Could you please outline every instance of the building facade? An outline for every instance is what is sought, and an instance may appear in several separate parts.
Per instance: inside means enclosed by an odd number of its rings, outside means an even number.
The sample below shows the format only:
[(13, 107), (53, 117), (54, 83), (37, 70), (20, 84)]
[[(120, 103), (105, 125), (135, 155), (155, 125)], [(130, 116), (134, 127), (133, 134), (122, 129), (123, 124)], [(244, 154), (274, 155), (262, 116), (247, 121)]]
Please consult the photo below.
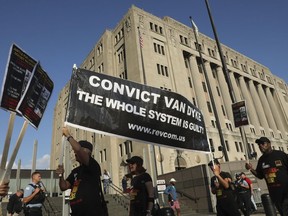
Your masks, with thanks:
[[(221, 160), (236, 161), (244, 160), (255, 151), (259, 157), (260, 153), (254, 141), (261, 136), (267, 136), (271, 140), (273, 148), (288, 152), (288, 87), (285, 81), (273, 75), (269, 69), (263, 65), (222, 44), (222, 52), (223, 52), (236, 101), (245, 101), (248, 113), (249, 125), (242, 127), (243, 131), (241, 135), (239, 128), (235, 128), (232, 107), (232, 100), (223, 70), (216, 42), (203, 34), (199, 33), (197, 45), (192, 28), (185, 25), (169, 17), (160, 18), (133, 6), (113, 30), (106, 30), (87, 56), (80, 67), (92, 71), (99, 72), (170, 91), (176, 92), (184, 96), (202, 111), (206, 127), (208, 140), (214, 150), (215, 157), (221, 157), (224, 153), (216, 149), (220, 145), (228, 155)], [(88, 132), (75, 128), (70, 128), (76, 140), (86, 139), (95, 145), (93, 155), (103, 169), (107, 169), (112, 175), (113, 182), (120, 185), (121, 179), (128, 171), (124, 160), (134, 155), (141, 155), (144, 159), (144, 165), (154, 178), (159, 175), (181, 169), (207, 163), (210, 158), (208, 154), (149, 145), (133, 140), (126, 140), (110, 136)], [(61, 161), (62, 138), (61, 129), (64, 122), (69, 91), (69, 84), (67, 84), (60, 93), (54, 111), (54, 120), (51, 151), (51, 169), (55, 169)], [(66, 172), (77, 165), (70, 147), (65, 145), (64, 163), (66, 167)], [(204, 60), (204, 66), (200, 58), (199, 51), (201, 52)], [(209, 95), (208, 87), (213, 91)], [(220, 140), (220, 132), (224, 140)], [(205, 78), (204, 67), (207, 73)]]

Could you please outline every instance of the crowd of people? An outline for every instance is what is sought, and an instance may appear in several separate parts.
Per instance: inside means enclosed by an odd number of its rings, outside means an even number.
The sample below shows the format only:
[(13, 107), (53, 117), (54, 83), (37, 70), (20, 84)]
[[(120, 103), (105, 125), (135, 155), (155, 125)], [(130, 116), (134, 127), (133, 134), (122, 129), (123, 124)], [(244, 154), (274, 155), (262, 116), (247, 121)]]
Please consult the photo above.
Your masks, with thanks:
[[(64, 179), (64, 170), (63, 165), (59, 165), (55, 172), (59, 175), (59, 186), (62, 191), (71, 189), (69, 201), (71, 209), (71, 216), (108, 216), (108, 207), (103, 195), (108, 193), (109, 184), (111, 183), (111, 177), (106, 168), (101, 176), (100, 164), (92, 157), (93, 145), (89, 142), (84, 140), (76, 141), (72, 136), (67, 128), (63, 127), (62, 131), (67, 140), (70, 144), (75, 154), (75, 158), (79, 162), (79, 166), (74, 169)], [(217, 216), (240, 216), (242, 211), (243, 216), (249, 216), (258, 209), (253, 198), (253, 185), (251, 180), (246, 176), (245, 172), (236, 173), (234, 180), (229, 172), (222, 171), (220, 163), (218, 159), (214, 159), (208, 163), (213, 175), (210, 182), (211, 191), (216, 197), (216, 206)], [(251, 163), (246, 163), (245, 168), (251, 172), (254, 176), (260, 179), (265, 179), (269, 192), (271, 198), (281, 216), (288, 216), (288, 155), (282, 151), (273, 149), (270, 140), (266, 137), (261, 137), (255, 141), (258, 145), (262, 155), (259, 159), (255, 169)], [(129, 216), (151, 216), (155, 202), (154, 197), (154, 189), (151, 177), (143, 166), (143, 159), (138, 156), (134, 156), (126, 160), (130, 172), (123, 176), (122, 183), (123, 193), (129, 193), (130, 199)], [(41, 172), (33, 172), (31, 176), (32, 180), (24, 189), (17, 190), (9, 199), (7, 207), (7, 216), (17, 216), (23, 209), (26, 216), (42, 216), (42, 207), (45, 200), (45, 189), (41, 181)], [(173, 210), (175, 215), (180, 216), (180, 206), (176, 188), (176, 180), (172, 177), (164, 192), (167, 196), (168, 200), (168, 204)], [(9, 182), (0, 184), (0, 196), (2, 197), (7, 195), (9, 188)], [(128, 179), (130, 184), (127, 185)]]

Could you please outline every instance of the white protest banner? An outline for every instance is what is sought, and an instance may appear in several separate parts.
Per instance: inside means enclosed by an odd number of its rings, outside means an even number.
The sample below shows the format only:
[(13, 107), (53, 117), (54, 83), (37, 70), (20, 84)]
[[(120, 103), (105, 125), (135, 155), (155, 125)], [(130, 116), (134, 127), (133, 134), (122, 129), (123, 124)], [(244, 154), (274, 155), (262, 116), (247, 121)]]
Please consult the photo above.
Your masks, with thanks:
[(76, 127), (95, 132), (101, 132), (125, 138), (144, 141), (148, 143), (178, 148), (205, 151), (209, 151), (204, 121), (202, 113), (184, 97), (176, 93), (170, 92), (103, 74), (82, 69), (78, 69), (72, 74), (67, 119), (67, 124)]

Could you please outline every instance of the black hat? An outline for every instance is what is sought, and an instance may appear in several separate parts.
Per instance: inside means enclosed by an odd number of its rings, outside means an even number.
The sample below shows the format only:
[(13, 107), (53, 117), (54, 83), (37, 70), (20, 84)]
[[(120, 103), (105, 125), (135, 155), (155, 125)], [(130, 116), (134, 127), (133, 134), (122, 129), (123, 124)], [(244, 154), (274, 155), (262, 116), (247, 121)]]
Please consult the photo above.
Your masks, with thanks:
[[(217, 160), (219, 159), (214, 159), (214, 164), (216, 164), (216, 165), (221, 163)], [(208, 164), (208, 166), (213, 166), (213, 161), (211, 160)]]
[(237, 178), (241, 176), (241, 174), (236, 173), (235, 176)]
[(143, 159), (141, 157), (137, 156), (135, 156), (131, 157), (131, 158), (126, 160), (127, 163), (132, 164), (136, 163), (138, 165), (143, 165)]
[(81, 147), (89, 149), (92, 153), (93, 149), (93, 146), (90, 142), (83, 140), (81, 141), (79, 141), (79, 143), (81, 146)]
[(270, 143), (270, 140), (266, 137), (260, 137), (258, 140), (257, 138), (255, 142), (258, 144)]

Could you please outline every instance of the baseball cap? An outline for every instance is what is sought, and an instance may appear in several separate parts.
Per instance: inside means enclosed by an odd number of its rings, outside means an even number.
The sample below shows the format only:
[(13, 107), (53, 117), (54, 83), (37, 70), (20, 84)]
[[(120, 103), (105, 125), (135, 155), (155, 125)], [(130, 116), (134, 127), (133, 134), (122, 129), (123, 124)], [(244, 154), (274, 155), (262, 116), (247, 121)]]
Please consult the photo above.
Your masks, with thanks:
[(236, 179), (237, 178), (241, 176), (241, 174), (237, 173), (235, 175)]
[(135, 156), (131, 157), (131, 158), (126, 160), (127, 163), (132, 164), (136, 163), (138, 165), (143, 165), (143, 159), (141, 157), (137, 156)]
[[(219, 159), (214, 159), (214, 164), (219, 164), (221, 163), (217, 160)], [(213, 161), (211, 160), (208, 164), (208, 166), (213, 166)]]
[(82, 141), (79, 141), (79, 143), (81, 146), (81, 147), (89, 149), (92, 153), (93, 149), (93, 145), (89, 142), (84, 140), (80, 140)]
[(261, 137), (258, 139), (256, 139), (255, 143), (259, 144), (270, 143), (270, 140), (266, 137)]
[(177, 181), (173, 178), (171, 178), (169, 182), (175, 182)]

